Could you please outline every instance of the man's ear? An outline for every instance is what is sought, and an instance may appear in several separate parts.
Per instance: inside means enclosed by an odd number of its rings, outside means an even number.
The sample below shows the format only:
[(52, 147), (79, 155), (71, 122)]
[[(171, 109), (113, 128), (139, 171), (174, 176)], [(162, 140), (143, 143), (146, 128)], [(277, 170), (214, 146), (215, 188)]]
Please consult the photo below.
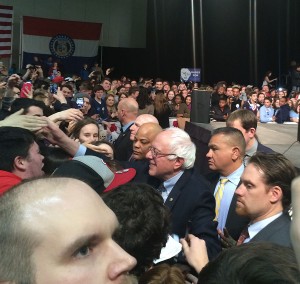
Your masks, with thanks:
[(251, 128), (247, 131), (249, 137), (250, 137), (251, 140), (255, 135), (256, 133), (256, 129), (255, 128)]
[(181, 169), (183, 164), (184, 164), (184, 158), (177, 157), (175, 162), (174, 167), (175, 170), (180, 169)]
[(14, 161), (14, 165), (13, 165), (16, 170), (23, 171), (25, 170), (25, 161), (24, 157), (18, 156), (16, 157), (15, 157)]
[(241, 157), (241, 153), (239, 148), (236, 146), (232, 148), (232, 160), (235, 161)]
[(278, 186), (274, 186), (269, 189), (270, 198), (270, 202), (272, 203), (276, 203), (282, 200), (283, 196), (283, 194), (282, 189)]

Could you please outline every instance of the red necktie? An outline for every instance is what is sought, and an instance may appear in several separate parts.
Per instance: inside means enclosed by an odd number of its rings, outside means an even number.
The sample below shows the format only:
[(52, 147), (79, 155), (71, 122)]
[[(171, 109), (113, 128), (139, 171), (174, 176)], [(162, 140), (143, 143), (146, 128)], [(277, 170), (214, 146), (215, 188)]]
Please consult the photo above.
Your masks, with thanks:
[(244, 243), (244, 242), (248, 237), (249, 239), (248, 225), (241, 233), (237, 242), (237, 246), (238, 246)]

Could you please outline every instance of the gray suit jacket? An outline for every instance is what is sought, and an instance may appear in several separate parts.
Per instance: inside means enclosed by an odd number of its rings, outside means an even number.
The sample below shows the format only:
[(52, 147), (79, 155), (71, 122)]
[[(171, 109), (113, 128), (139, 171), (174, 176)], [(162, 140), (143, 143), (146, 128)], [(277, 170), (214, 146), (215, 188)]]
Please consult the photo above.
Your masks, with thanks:
[(250, 242), (259, 241), (264, 241), (273, 243), (288, 247), (292, 247), (291, 241), (290, 238), (290, 230), (291, 220), (289, 216), (285, 213), (282, 214), (282, 215), (273, 221), (263, 229), (256, 235), (250, 241)]

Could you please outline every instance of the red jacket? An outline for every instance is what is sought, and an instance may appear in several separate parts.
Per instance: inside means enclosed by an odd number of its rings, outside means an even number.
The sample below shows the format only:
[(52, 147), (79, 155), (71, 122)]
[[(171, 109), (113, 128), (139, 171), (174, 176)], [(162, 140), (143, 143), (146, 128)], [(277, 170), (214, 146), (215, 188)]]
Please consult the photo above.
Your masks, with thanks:
[(0, 170), (0, 196), (12, 187), (20, 183), (22, 180), (21, 178), (9, 172)]

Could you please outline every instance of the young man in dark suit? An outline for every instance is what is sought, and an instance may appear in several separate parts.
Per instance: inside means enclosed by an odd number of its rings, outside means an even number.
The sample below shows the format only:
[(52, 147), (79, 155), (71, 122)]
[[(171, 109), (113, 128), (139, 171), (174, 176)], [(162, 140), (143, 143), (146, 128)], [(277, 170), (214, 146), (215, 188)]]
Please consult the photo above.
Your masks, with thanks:
[(233, 127), (239, 129), (242, 133), (245, 139), (246, 143), (246, 147), (245, 160), (246, 164), (250, 157), (254, 155), (257, 152), (269, 153), (274, 152), (271, 148), (266, 147), (257, 140), (256, 132), (257, 126), (257, 117), (253, 112), (248, 110), (241, 109), (235, 111), (230, 114), (226, 122), (226, 126)]
[(238, 188), (235, 193), (237, 197), (236, 211), (238, 215), (249, 217), (250, 221), (248, 228), (248, 236), (243, 242), (262, 241), (266, 241), (278, 244), (283, 246), (292, 247), (290, 236), (290, 230), (291, 220), (288, 213), (291, 203), (291, 183), (297, 174), (295, 168), (291, 162), (281, 154), (277, 153), (258, 153), (249, 159), (249, 163), (244, 172), (241, 178), (241, 184)]

